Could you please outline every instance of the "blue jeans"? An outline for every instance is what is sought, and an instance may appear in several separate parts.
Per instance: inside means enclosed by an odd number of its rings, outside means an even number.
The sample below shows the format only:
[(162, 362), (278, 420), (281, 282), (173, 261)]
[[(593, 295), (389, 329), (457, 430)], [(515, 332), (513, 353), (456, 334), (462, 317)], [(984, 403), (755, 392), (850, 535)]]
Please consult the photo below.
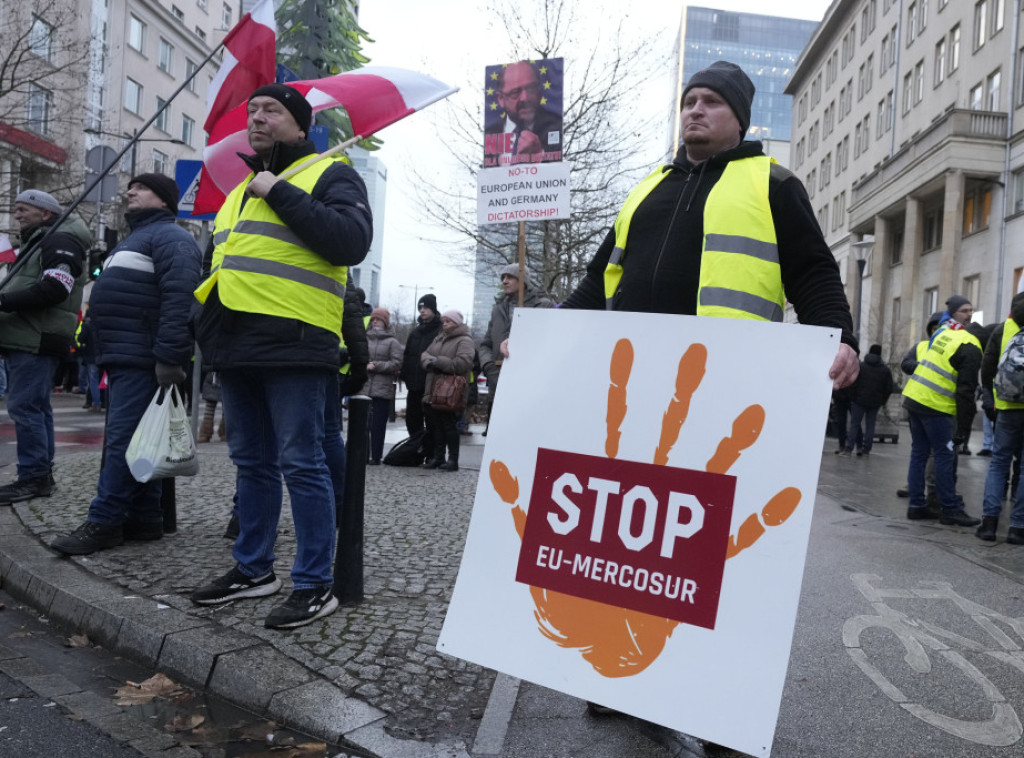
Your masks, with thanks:
[(88, 386), (88, 391), (91, 403), (95, 407), (102, 407), (102, 402), (101, 391), (99, 387), (101, 371), (98, 365), (94, 363), (90, 363), (85, 366), (87, 372)]
[[(852, 451), (855, 441), (860, 442), (862, 451), (868, 454), (871, 450), (876, 422), (879, 408), (867, 408), (853, 401), (850, 408), (850, 424), (846, 439), (846, 451)], [(864, 422), (864, 428), (862, 434), (861, 427), (862, 418)]]
[(326, 396), (332, 378), (330, 372), (310, 369), (243, 369), (221, 371), (222, 395), (230, 455), (237, 469), (237, 487), (240, 534), (232, 551), (240, 572), (254, 579), (274, 570), (274, 547), (282, 504), (282, 474), (288, 488), (296, 534), (296, 556), (291, 575), (295, 590), (333, 585), (333, 557), (336, 535), (334, 495), (324, 450)]
[(144, 484), (136, 481), (129, 470), (125, 455), (129, 443), (139, 422), (156, 393), (158, 386), (153, 368), (109, 367), (108, 372), (108, 411), (105, 428), (103, 465), (100, 472), (96, 496), (90, 504), (88, 521), (109, 526), (123, 525), (126, 521), (162, 525), (163, 517), (161, 505), (162, 480), (152, 480)]
[(982, 413), (983, 427), (983, 443), (982, 448), (986, 450), (994, 450), (995, 444), (995, 439), (994, 422), (989, 419), (988, 415)]
[(961, 505), (956, 495), (956, 457), (952, 440), (954, 417), (950, 415), (931, 415), (908, 412), (912, 442), (908, 476), (909, 504), (911, 508), (926, 507), (925, 490), (925, 467), (930, 451), (934, 459), (936, 493), (943, 508), (960, 509)]
[(33, 354), (21, 351), (9, 351), (7, 355), (9, 374), (8, 401), (8, 413), (15, 425), (17, 449), (17, 474), (19, 480), (48, 475), (51, 470), (54, 453), (53, 413), (50, 398), (56, 371), (60, 361), (57, 357)]
[[(1001, 514), (1003, 500), (1010, 474), (1010, 469), (1014, 456), (1021, 454), (1024, 443), (1024, 410), (999, 410), (995, 426), (995, 442), (986, 480), (983, 505), (983, 515), (987, 517), (997, 517)], [(1010, 526), (1020, 528), (1024, 527), (1024, 488), (1018, 487), (1010, 517)]]

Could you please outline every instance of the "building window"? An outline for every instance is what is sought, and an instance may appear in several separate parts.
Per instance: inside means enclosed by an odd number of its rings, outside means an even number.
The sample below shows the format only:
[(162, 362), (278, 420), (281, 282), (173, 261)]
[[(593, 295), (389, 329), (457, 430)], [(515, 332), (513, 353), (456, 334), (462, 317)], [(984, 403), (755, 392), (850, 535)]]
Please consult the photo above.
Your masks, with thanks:
[(876, 0), (868, 0), (862, 10), (861, 17), (861, 43), (865, 42), (870, 32), (874, 32), (876, 17)]
[(207, 40), (206, 39), (206, 33), (201, 27), (197, 25), (194, 30), (194, 33), (197, 38), (203, 41)]
[(945, 37), (936, 44), (934, 62), (934, 86), (937, 86), (943, 82), (945, 78), (947, 62), (946, 57), (947, 43)]
[(988, 0), (981, 0), (975, 5), (974, 14), (974, 49), (977, 50), (985, 44), (988, 33)]
[(129, 46), (139, 52), (143, 52), (145, 41), (145, 37), (146, 25), (139, 19), (133, 15), (129, 16), (129, 25), (128, 42)]
[(902, 112), (905, 116), (911, 110), (911, 97), (913, 89), (913, 75), (911, 71), (904, 75), (903, 84)]
[(963, 223), (962, 227), (964, 236), (983, 230), (988, 228), (990, 221), (992, 194), (992, 188), (988, 185), (976, 185), (965, 188), (963, 212)]
[(130, 78), (126, 78), (124, 107), (129, 111), (136, 114), (141, 114), (143, 89), (142, 85)]
[[(980, 274), (974, 274), (963, 279), (963, 284), (961, 292), (971, 303), (980, 303)], [(980, 320), (980, 313), (978, 315)]]
[(162, 37), (160, 41), (158, 63), (158, 68), (166, 73), (171, 73), (173, 62), (173, 58), (174, 48), (172, 44)]
[(52, 61), (54, 27), (38, 16), (33, 15), (28, 41), (30, 51), (35, 55), (47, 61)]
[(819, 104), (821, 100), (822, 88), (822, 74), (819, 72), (812, 83), (811, 90), (811, 100), (810, 105), (812, 109)]
[(230, 29), (232, 25), (232, 9), (228, 3), (224, 3), (222, 7), (222, 16), (221, 21), (223, 29)]
[(916, 39), (918, 23), (918, 9), (920, 4), (915, 0), (908, 5), (907, 15), (906, 40), (907, 47)]
[(48, 134), (50, 127), (50, 116), (52, 105), (52, 92), (34, 84), (29, 84), (27, 103), (27, 128), (37, 133)]
[(896, 265), (902, 263), (902, 254), (904, 239), (904, 230), (902, 225), (893, 229), (890, 241), (890, 265)]
[(167, 175), (169, 167), (169, 158), (167, 154), (154, 148), (152, 156), (153, 158), (153, 170), (154, 172)]
[(968, 108), (972, 110), (982, 110), (983, 94), (983, 85), (980, 83), (970, 89), (968, 101)]
[(196, 0), (196, 6), (205, 11), (207, 10), (207, 0)]
[(957, 70), (959, 65), (960, 52), (961, 32), (960, 25), (958, 24), (952, 28), (949, 36), (950, 40), (949, 51), (949, 72), (951, 73)]
[(937, 249), (942, 246), (942, 225), (943, 209), (942, 204), (928, 209), (926, 209), (923, 216), (923, 222), (922, 237), (923, 243), (922, 252), (926, 252)]
[(813, 198), (817, 190), (816, 184), (817, 174), (816, 169), (812, 169), (808, 176), (806, 187), (809, 197)]
[(1013, 214), (1024, 212), (1024, 169), (1019, 169), (1013, 173), (1012, 185), (1013, 189)]
[(999, 104), (1000, 100), (999, 96), (1001, 80), (1001, 72), (998, 70), (989, 75), (986, 81), (986, 97), (985, 106), (987, 110), (994, 111), (999, 110)]
[(927, 323), (932, 314), (936, 312), (938, 307), (938, 287), (933, 287), (925, 290), (924, 295), (924, 301), (925, 311), (923, 323)]
[(171, 5), (171, 10), (172, 14), (178, 21), (183, 23), (184, 19), (184, 13), (181, 8), (175, 5)]
[(836, 81), (838, 74), (838, 51), (833, 51), (826, 64), (826, 88), (831, 87)]
[(915, 105), (919, 103), (923, 100), (924, 92), (924, 61), (923, 59), (915, 65), (914, 74), (914, 103)]
[(185, 115), (182, 116), (181, 136), (180, 139), (188, 145), (192, 145), (192, 140), (195, 124), (195, 120)]
[(154, 124), (158, 129), (166, 133), (167, 131), (169, 109), (165, 109), (164, 107), (168, 102), (162, 98), (157, 97), (157, 115)]
[(197, 64), (189, 58), (186, 58), (185, 67), (185, 74), (188, 81), (187, 88), (188, 91), (193, 93), (197, 92), (196, 85), (196, 78), (194, 75), (197, 68)]
[(990, 38), (1002, 30), (1004, 23), (1004, 14), (1005, 0), (991, 0), (991, 19)]

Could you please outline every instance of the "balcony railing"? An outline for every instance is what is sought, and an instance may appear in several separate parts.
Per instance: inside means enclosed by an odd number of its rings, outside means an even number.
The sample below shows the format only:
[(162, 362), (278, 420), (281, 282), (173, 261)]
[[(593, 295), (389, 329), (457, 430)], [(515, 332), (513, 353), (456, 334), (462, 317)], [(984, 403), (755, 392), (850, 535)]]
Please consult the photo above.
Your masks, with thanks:
[(891, 157), (880, 163), (875, 170), (854, 185), (852, 191), (852, 204), (856, 204), (875, 193), (891, 179), (905, 171), (908, 166), (940, 145), (952, 139), (974, 139), (1001, 142), (1006, 139), (1007, 113), (959, 109), (951, 109), (923, 131), (915, 135)]

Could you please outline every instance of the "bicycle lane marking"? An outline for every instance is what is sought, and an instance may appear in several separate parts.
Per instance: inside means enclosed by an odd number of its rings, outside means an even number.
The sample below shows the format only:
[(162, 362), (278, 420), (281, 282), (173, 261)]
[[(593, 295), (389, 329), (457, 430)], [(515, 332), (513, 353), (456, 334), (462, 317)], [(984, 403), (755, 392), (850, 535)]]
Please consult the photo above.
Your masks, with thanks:
[[(938, 637), (947, 639), (971, 651), (982, 653), (1024, 672), (1024, 654), (1017, 643), (992, 622), (998, 620), (1010, 627), (1024, 640), (1024, 620), (1010, 618), (958, 595), (949, 583), (934, 581), (928, 589), (879, 589), (871, 582), (881, 582), (881, 578), (871, 574), (853, 574), (851, 580), (864, 597), (871, 603), (878, 615), (860, 615), (849, 618), (843, 626), (843, 641), (852, 660), (871, 681), (897, 705), (926, 723), (959, 738), (987, 746), (1007, 746), (1016, 743), (1024, 733), (1024, 729), (1013, 707), (986, 675)], [(905, 661), (914, 672), (924, 675), (932, 671), (932, 663), (925, 648), (931, 649), (979, 686), (992, 708), (992, 717), (983, 721), (964, 720), (938, 713), (923, 704), (912, 702), (870, 661), (860, 642), (860, 635), (869, 627), (891, 630), (906, 650)], [(988, 650), (976, 641), (924, 621), (910, 618), (884, 603), (885, 598), (950, 600), (988, 633), (1002, 650)]]

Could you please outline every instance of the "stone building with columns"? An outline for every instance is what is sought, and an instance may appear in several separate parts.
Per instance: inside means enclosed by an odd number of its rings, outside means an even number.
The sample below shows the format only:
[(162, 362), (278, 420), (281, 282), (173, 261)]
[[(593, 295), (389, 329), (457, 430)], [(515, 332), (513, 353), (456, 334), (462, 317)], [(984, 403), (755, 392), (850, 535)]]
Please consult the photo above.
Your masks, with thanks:
[(791, 168), (804, 182), (820, 224), (840, 266), (863, 346), (881, 342), (885, 359), (892, 361), (923, 336), (925, 320), (953, 293), (966, 295), (976, 307), (975, 321), (1002, 321), (1024, 270), (1024, 90), (1020, 5), (998, 0), (834, 0), (805, 49), (786, 91), (794, 96)]

